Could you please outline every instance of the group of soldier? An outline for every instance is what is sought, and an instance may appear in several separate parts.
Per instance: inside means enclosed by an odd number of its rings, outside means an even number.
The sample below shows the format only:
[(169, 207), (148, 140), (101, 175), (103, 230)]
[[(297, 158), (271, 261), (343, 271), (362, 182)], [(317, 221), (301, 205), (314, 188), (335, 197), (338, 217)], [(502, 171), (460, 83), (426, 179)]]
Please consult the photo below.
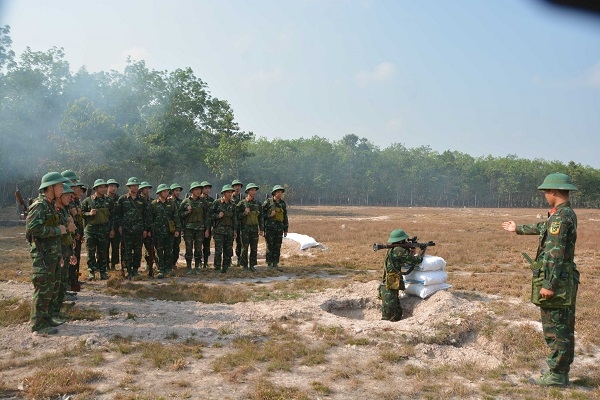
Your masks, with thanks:
[(61, 173), (51, 172), (42, 177), (39, 197), (30, 205), (27, 217), (27, 236), (31, 246), (34, 291), (31, 315), (32, 330), (49, 334), (57, 333), (56, 326), (65, 322), (61, 311), (69, 286), (72, 291), (79, 291), (79, 267), (82, 243), (86, 242), (88, 280), (108, 280), (108, 270), (115, 270), (120, 265), (123, 276), (129, 279), (138, 276), (144, 247), (148, 274), (153, 277), (153, 263), (158, 265), (157, 279), (173, 275), (178, 262), (182, 235), (185, 242), (185, 258), (188, 275), (199, 275), (200, 268), (207, 268), (210, 254), (210, 241), (214, 240), (214, 270), (224, 273), (231, 267), (234, 241), (238, 264), (245, 270), (256, 272), (259, 236), (265, 236), (267, 267), (282, 272), (279, 264), (282, 239), (288, 232), (287, 206), (282, 197), (285, 190), (280, 184), (272, 187), (271, 196), (262, 203), (255, 197), (259, 188), (255, 183), (248, 183), (242, 193), (243, 183), (237, 180), (223, 186), (217, 200), (210, 196), (212, 185), (207, 181), (191, 183), (188, 196), (182, 196), (183, 187), (177, 183), (157, 185), (155, 200), (150, 195), (151, 185), (132, 176), (126, 183), (128, 193), (118, 196), (119, 183), (113, 179), (95, 181), (88, 196), (84, 196), (87, 189), (75, 172), (67, 170)]

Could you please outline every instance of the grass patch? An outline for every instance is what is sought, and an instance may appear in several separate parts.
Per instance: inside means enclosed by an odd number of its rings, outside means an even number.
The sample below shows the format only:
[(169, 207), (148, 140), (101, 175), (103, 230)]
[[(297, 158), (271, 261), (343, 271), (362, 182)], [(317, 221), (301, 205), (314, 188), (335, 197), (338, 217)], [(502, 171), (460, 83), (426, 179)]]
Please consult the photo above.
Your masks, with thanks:
[(66, 393), (74, 394), (87, 393), (93, 393), (92, 383), (103, 378), (103, 374), (99, 372), (87, 369), (81, 370), (76, 370), (70, 367), (59, 367), (48, 369), (44, 368), (38, 370), (25, 379), (26, 393), (33, 398), (49, 398), (57, 397)]
[(65, 314), (69, 320), (83, 320), (92, 321), (97, 320), (103, 318), (102, 314), (96, 310), (82, 307), (78, 306), (68, 307), (65, 312)]
[(195, 301), (209, 304), (216, 303), (222, 303), (231, 304), (248, 301), (250, 295), (250, 291), (238, 285), (208, 285), (200, 283), (185, 284), (174, 281), (166, 285), (145, 285), (132, 282), (119, 280), (111, 286), (106, 287), (106, 292), (112, 295), (116, 295), (124, 297), (145, 299), (152, 298), (161, 300), (176, 301)]
[(252, 400), (279, 400), (283, 399), (290, 400), (307, 400), (310, 398), (307, 392), (306, 392), (294, 387), (287, 387), (277, 386), (264, 378), (259, 380), (253, 390), (249, 393), (248, 398)]
[(0, 301), (0, 327), (4, 327), (15, 324), (25, 323), (29, 321), (31, 309), (31, 301), (23, 299), (8, 299)]

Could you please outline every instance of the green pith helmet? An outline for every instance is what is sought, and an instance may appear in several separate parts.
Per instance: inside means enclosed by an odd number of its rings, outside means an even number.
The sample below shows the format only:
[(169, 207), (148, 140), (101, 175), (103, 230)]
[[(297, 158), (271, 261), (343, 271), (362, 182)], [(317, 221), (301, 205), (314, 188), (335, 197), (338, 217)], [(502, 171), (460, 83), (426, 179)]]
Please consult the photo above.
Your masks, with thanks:
[(114, 179), (110, 178), (112, 179), (108, 179), (106, 183), (109, 184), (107, 185), (113, 184), (117, 185), (118, 188), (120, 186), (118, 182)]
[(174, 190), (178, 188), (181, 190), (183, 190), (183, 187), (177, 183), (174, 183), (170, 185), (170, 190)]
[(403, 229), (395, 229), (390, 233), (390, 237), (388, 239), (388, 243), (393, 243), (408, 239), (408, 236)]
[(150, 188), (152, 188), (152, 186), (149, 182), (145, 181), (142, 181), (139, 186), (139, 189)]
[(63, 194), (67, 194), (74, 193), (74, 192), (71, 187), (72, 186), (66, 183), (63, 183)]
[(249, 189), (256, 188), (258, 191), (259, 189), (259, 187), (254, 183), (248, 183), (245, 189), (245, 193), (247, 193)]
[(85, 188), (86, 190), (86, 185), (83, 183), (79, 181), (76, 181), (74, 185), (75, 186), (81, 187), (83, 189)]
[(109, 185), (102, 179), (98, 179), (96, 180), (95, 180), (92, 188), (93, 190), (97, 188), (96, 187), (104, 185)]
[(280, 185), (275, 185), (272, 189), (271, 194), (275, 194), (273, 193), (279, 190), (283, 191), (284, 193), (285, 191), (285, 189)]
[(159, 184), (159, 185), (156, 191), (156, 194), (158, 194), (163, 191), (166, 190), (170, 190), (170, 187), (166, 184)]
[(140, 182), (138, 178), (136, 177), (130, 177), (127, 182), (126, 185), (127, 186), (136, 185), (140, 185)]
[(544, 180), (542, 184), (538, 188), (539, 190), (552, 189), (572, 191), (577, 191), (578, 189), (573, 184), (570, 176), (565, 174), (559, 173), (554, 173), (548, 175)]
[(229, 191), (234, 192), (234, 188), (231, 185), (227, 184), (223, 186), (221, 192), (222, 193)]
[(64, 177), (64, 176), (57, 172), (49, 172), (42, 177), (41, 184), (39, 188), (39, 190), (41, 190), (47, 187), (60, 183), (66, 183), (70, 182), (70, 180)]
[(234, 180), (231, 184), (232, 187), (236, 185), (240, 185), (243, 186), (243, 184), (240, 180), (236, 179), (237, 180)]
[(194, 188), (201, 188), (203, 187), (202, 184), (196, 181), (192, 183), (191, 183), (189, 191), (191, 192)]
[(212, 185), (207, 181), (202, 181), (200, 185), (203, 187), (212, 187)]
[(76, 181), (80, 179), (79, 177), (74, 171), (70, 170), (66, 170), (62, 172), (61, 175), (69, 180), (76, 180)]

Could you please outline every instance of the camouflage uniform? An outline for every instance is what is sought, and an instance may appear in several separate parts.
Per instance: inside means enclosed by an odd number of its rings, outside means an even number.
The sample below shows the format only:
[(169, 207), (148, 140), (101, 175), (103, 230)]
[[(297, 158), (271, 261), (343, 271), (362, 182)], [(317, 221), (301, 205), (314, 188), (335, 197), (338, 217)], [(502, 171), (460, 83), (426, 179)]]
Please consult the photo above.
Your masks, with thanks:
[(148, 232), (150, 229), (150, 213), (148, 209), (149, 205), (147, 200), (139, 194), (133, 199), (129, 193), (120, 197), (117, 204), (117, 222), (122, 231), (121, 234), (123, 245), (122, 260), (128, 272), (128, 277), (137, 276), (141, 261), (142, 251), (143, 231)]
[[(211, 224), (208, 224), (207, 227), (209, 230), (209, 236), (204, 238), (203, 243), (203, 261), (205, 269), (208, 265), (208, 261), (210, 254), (210, 243), (211, 241), (213, 228)], [(202, 197), (206, 202), (209, 208), (213, 203), (216, 200), (209, 195), (203, 195)], [(211, 187), (210, 183), (204, 180), (201, 184), (202, 187)], [(210, 216), (207, 217), (210, 218)]]
[(380, 287), (380, 297), (382, 301), (382, 320), (388, 320), (393, 322), (398, 321), (402, 318), (402, 310), (399, 295), (400, 290), (405, 289), (404, 281), (402, 275), (407, 273), (406, 270), (418, 265), (422, 262), (422, 256), (411, 254), (410, 250), (400, 247), (395, 247), (388, 250), (385, 258), (382, 284)]
[[(239, 264), (245, 269), (249, 269), (253, 271), (257, 263), (257, 258), (259, 235), (259, 231), (264, 231), (264, 224), (261, 204), (254, 199), (250, 200), (246, 199), (242, 199), (237, 205), (240, 230), (239, 228), (242, 244), (239, 259)], [(246, 207), (250, 209), (249, 214), (244, 215)], [(250, 257), (248, 260), (248, 249), (250, 246)]]
[[(233, 254), (233, 248), (234, 232), (236, 232), (238, 223), (237, 218), (236, 207), (233, 201), (226, 202), (223, 197), (212, 202), (209, 213), (210, 218), (209, 225), (214, 227), (214, 240), (215, 244), (214, 269), (226, 272), (231, 265), (231, 261)], [(220, 211), (224, 213), (223, 217), (219, 218)]]
[(76, 199), (69, 204), (69, 209), (77, 229), (75, 233), (73, 248), (73, 254), (76, 258), (76, 265), (69, 265), (69, 275), (71, 290), (78, 289), (79, 284), (80, 268), (82, 244), (84, 236), (84, 221), (81, 207), (81, 203), (79, 199)]
[[(114, 229), (114, 216), (115, 206), (112, 200), (106, 196), (98, 196), (95, 194), (85, 199), (82, 203), (82, 210), (83, 216), (86, 222), (85, 231), (85, 236), (88, 253), (87, 265), (91, 280), (94, 278), (94, 273), (99, 271), (102, 279), (107, 279), (106, 273), (108, 266), (108, 259), (109, 237), (110, 231)], [(91, 215), (90, 212), (93, 208), (97, 210), (96, 215)]]
[[(74, 255), (73, 249), (74, 239), (73, 240), (74, 234), (67, 232), (61, 236), (61, 242), (63, 265), (59, 270), (59, 274), (57, 274), (58, 285), (59, 287), (56, 302), (53, 304), (52, 315), (59, 316), (63, 305), (67, 289), (69, 287), (70, 269), (70, 257)], [(66, 206), (58, 210), (61, 225), (68, 226), (70, 214)]]
[[(266, 248), (266, 260), (268, 266), (277, 268), (280, 260), (280, 252), (284, 233), (287, 234), (289, 225), (288, 220), (287, 207), (284, 200), (277, 201), (271, 198), (266, 200), (263, 204), (262, 209), (264, 221)], [(275, 216), (271, 216), (272, 211), (276, 212)]]
[[(33, 331), (37, 331), (51, 326), (53, 307), (57, 299), (59, 283), (57, 277), (62, 261), (61, 233), (59, 228), (60, 217), (53, 204), (42, 193), (32, 204), (29, 208), (26, 220), (27, 237), (30, 241), (30, 254), (33, 261), (33, 268), (32, 281), (34, 289), (30, 319)], [(36, 240), (40, 247), (36, 245)]]
[[(151, 276), (153, 275), (152, 268), (153, 270), (153, 265), (155, 261), (155, 255), (154, 240), (151, 234), (142, 239), (144, 251), (143, 253), (149, 275)], [(142, 195), (147, 201), (149, 207), (154, 200), (151, 196), (146, 197)], [(151, 226), (148, 232), (151, 233)]]
[[(235, 241), (235, 253), (237, 258), (237, 262), (238, 266), (241, 266), (241, 251), (243, 247), (242, 239), (241, 234), (241, 226), (238, 225), (237, 234)], [(232, 196), (232, 199), (233, 203), (237, 205), (237, 204), (245, 198), (243, 193), (239, 192), (241, 193), (236, 194), (235, 192)], [(238, 181), (233, 181), (236, 182), (240, 182)]]
[[(115, 223), (114, 232), (114, 237), (109, 239), (109, 252), (108, 250), (109, 258), (109, 265), (111, 270), (115, 270), (117, 264), (119, 264), (120, 257), (121, 243), (121, 238)], [(118, 194), (112, 197), (107, 194), (106, 197), (110, 198), (116, 206), (119, 198)]]
[[(180, 231), (181, 227), (180, 219), (174, 201), (169, 200), (163, 201), (156, 199), (151, 203), (150, 208), (153, 245), (154, 245), (157, 264), (159, 272), (158, 277), (160, 278), (172, 271), (173, 241), (175, 231)], [(170, 225), (174, 228), (171, 233)]]
[[(173, 269), (177, 268), (177, 262), (179, 258), (181, 241), (182, 241), (183, 229), (180, 229), (178, 236), (173, 238), (173, 250), (172, 259)], [(171, 198), (174, 201), (177, 211), (181, 205), (183, 201), (181, 197), (177, 197), (173, 195)], [(171, 185), (171, 191), (175, 188), (179, 188), (183, 189), (182, 187), (176, 184)]]
[[(185, 256), (188, 272), (190, 272), (192, 267), (192, 258), (194, 262), (195, 273), (197, 274), (199, 265), (202, 261), (203, 252), (204, 234), (208, 224), (208, 218), (207, 213), (208, 209), (208, 205), (205, 199), (201, 197), (195, 200), (191, 197), (187, 197), (181, 204), (179, 208), (179, 212), (184, 224)], [(188, 206), (192, 206), (192, 211), (188, 211)]]
[(546, 221), (529, 225), (517, 225), (516, 233), (522, 235), (539, 235), (539, 244), (535, 261), (541, 262), (541, 271), (544, 275), (543, 288), (555, 291), (562, 275), (566, 276), (567, 268), (573, 268), (574, 291), (572, 305), (567, 307), (558, 307), (548, 308), (541, 306), (541, 317), (545, 341), (552, 350), (547, 358), (547, 363), (551, 371), (562, 374), (569, 372), (570, 366), (574, 359), (574, 352), (575, 304), (579, 275), (574, 262), (574, 252), (577, 235), (577, 217), (568, 201), (553, 208), (550, 212)]

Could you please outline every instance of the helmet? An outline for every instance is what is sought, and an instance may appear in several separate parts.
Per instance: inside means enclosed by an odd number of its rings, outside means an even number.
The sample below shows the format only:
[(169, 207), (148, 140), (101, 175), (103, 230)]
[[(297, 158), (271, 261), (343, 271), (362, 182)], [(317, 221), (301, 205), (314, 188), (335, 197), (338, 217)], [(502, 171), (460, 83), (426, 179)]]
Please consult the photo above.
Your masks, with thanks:
[(272, 189), (271, 194), (272, 194), (276, 191), (280, 190), (284, 192), (285, 192), (285, 189), (280, 185), (275, 185)]
[(243, 183), (239, 180), (238, 179), (234, 180), (231, 184), (231, 186), (239, 185), (243, 186)]
[(159, 184), (157, 188), (156, 193), (157, 194), (165, 190), (170, 190), (170, 187), (166, 184)]
[(233, 192), (234, 190), (234, 189), (231, 185), (227, 184), (223, 186), (221, 192), (222, 193), (229, 191)]
[(116, 186), (118, 187), (120, 186), (118, 182), (114, 179), (111, 178), (106, 181), (107, 185), (114, 184), (118, 185)]
[(94, 189), (99, 186), (106, 185), (106, 186), (109, 184), (102, 179), (98, 179), (96, 180), (95, 180), (93, 185), (92, 188), (93, 189)]
[(538, 188), (539, 190), (552, 189), (572, 191), (577, 191), (578, 189), (573, 184), (570, 176), (565, 174), (559, 173), (554, 173), (548, 175), (544, 180), (542, 184)]
[(395, 229), (390, 233), (390, 237), (388, 239), (388, 243), (393, 243), (408, 239), (408, 236), (403, 229)]
[(64, 176), (57, 172), (49, 172), (42, 177), (41, 184), (39, 188), (39, 190), (41, 190), (47, 187), (60, 183), (65, 183), (70, 182), (70, 180), (64, 177)]
[(191, 183), (189, 191), (191, 192), (194, 188), (201, 188), (203, 187), (202, 184), (196, 181), (192, 183)]
[(212, 187), (212, 186), (208, 181), (204, 181), (199, 184), (203, 187)]
[(181, 190), (183, 190), (183, 187), (180, 185), (176, 183), (174, 183), (170, 185), (170, 190), (174, 190), (178, 188)]
[(74, 193), (74, 192), (71, 187), (72, 186), (66, 183), (63, 183), (63, 194), (67, 194)]
[(86, 189), (87, 189), (85, 184), (81, 182), (78, 179), (75, 184), (74, 185), (74, 186), (78, 186), (85, 190)]
[(130, 177), (127, 182), (126, 185), (127, 186), (136, 185), (140, 185), (140, 182), (138, 178), (136, 177)]
[(78, 180), (80, 179), (74, 171), (70, 170), (66, 170), (62, 172), (61, 175), (69, 180)]
[(254, 188), (256, 188), (258, 191), (259, 187), (254, 183), (248, 183), (245, 189), (246, 194), (247, 193), (249, 189)]
[(148, 188), (152, 188), (152, 186), (149, 182), (145, 181), (142, 181), (139, 186), (139, 189)]

